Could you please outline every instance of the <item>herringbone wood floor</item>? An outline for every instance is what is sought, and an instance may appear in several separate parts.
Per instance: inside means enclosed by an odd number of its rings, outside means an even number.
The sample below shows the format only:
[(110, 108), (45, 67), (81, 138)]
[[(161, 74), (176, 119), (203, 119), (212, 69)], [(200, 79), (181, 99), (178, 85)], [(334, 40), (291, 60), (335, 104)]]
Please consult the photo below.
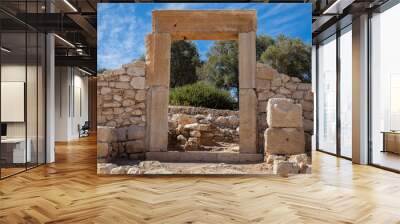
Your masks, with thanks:
[(374, 223), (400, 223), (400, 175), (371, 167), (353, 165), (348, 161), (320, 153), (313, 153), (313, 174), (306, 176), (302, 175), (284, 178), (270, 176), (236, 177), (102, 177), (96, 176), (96, 159), (95, 138), (90, 138), (78, 142), (57, 145), (57, 162), (51, 165), (43, 166), (19, 175), (0, 181), (0, 223), (175, 223)]

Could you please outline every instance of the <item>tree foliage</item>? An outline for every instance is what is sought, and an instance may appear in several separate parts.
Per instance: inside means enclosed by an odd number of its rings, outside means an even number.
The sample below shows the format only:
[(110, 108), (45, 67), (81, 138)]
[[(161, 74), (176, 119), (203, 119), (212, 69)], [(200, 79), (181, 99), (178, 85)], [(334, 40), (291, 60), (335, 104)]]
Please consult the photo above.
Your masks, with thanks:
[(198, 71), (198, 75), (201, 79), (214, 84), (216, 87), (226, 89), (238, 87), (238, 46), (236, 41), (216, 41), (207, 54), (208, 59)]
[(257, 61), (259, 61), (262, 53), (266, 51), (268, 48), (269, 47), (274, 45), (275, 44), (275, 40), (271, 37), (266, 35), (258, 35), (256, 39), (256, 57)]
[(171, 68), (170, 87), (174, 88), (175, 87), (182, 86), (188, 84), (195, 83), (198, 79), (196, 74), (196, 70), (201, 64), (199, 54), (196, 46), (193, 42), (189, 41), (185, 41), (174, 41), (171, 46)]
[(228, 91), (219, 89), (212, 85), (201, 82), (196, 83), (187, 85), (171, 89), (169, 99), (170, 105), (176, 105), (189, 106), (202, 107), (218, 109), (236, 109), (238, 105), (236, 100), (232, 97)]
[(268, 64), (279, 72), (282, 73), (297, 77), (304, 81), (310, 81), (311, 63), (311, 47), (299, 39), (292, 39), (282, 35), (277, 37), (274, 44), (266, 49), (261, 55), (261, 61)]

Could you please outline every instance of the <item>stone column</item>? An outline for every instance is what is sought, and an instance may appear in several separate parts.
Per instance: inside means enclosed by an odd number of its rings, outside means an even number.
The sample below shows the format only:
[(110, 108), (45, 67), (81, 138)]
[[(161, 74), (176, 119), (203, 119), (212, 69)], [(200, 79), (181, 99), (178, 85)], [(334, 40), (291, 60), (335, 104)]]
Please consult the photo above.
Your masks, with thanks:
[(168, 99), (169, 93), (170, 71), (171, 38), (170, 34), (166, 33), (155, 33), (148, 35), (146, 41), (147, 47), (146, 84), (149, 88), (147, 95), (147, 132), (147, 151), (167, 151), (168, 141)]
[(257, 148), (258, 144), (257, 139), (258, 134), (257, 131), (257, 97), (255, 91), (256, 67), (256, 45), (255, 47), (256, 37), (255, 32), (239, 33), (239, 110), (240, 120), (239, 137), (240, 153), (257, 153)]

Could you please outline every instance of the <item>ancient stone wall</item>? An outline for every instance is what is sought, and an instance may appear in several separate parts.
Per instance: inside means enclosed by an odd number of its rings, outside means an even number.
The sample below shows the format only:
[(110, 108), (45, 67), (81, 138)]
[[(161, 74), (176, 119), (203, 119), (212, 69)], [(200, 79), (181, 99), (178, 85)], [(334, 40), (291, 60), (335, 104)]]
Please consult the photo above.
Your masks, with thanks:
[(187, 151), (238, 151), (239, 135), (239, 111), (223, 110), (196, 107), (176, 106), (170, 106), (168, 115), (169, 131), (168, 150)]
[[(143, 61), (135, 61), (118, 69), (104, 72), (98, 76), (98, 126), (99, 158), (136, 158), (142, 155), (148, 147), (147, 142), (148, 133), (146, 129), (148, 125), (149, 96), (155, 97), (150, 92), (148, 86), (148, 78), (146, 74), (149, 69)], [(180, 135), (181, 145), (190, 144), (196, 149), (196, 142), (206, 142), (227, 141), (238, 144), (239, 138), (239, 111), (233, 111), (191, 107), (169, 106), (169, 144)], [(268, 99), (273, 98), (289, 98), (302, 105), (303, 125), (306, 137), (306, 150), (311, 150), (311, 137), (313, 129), (313, 96), (310, 83), (303, 83), (297, 78), (282, 74), (261, 63), (257, 63), (257, 79), (256, 83), (258, 130), (258, 151), (262, 152), (264, 148), (264, 132), (268, 126), (266, 120), (267, 115), (266, 111)], [(192, 123), (185, 128), (178, 128), (181, 117), (187, 117)]]
[(145, 131), (146, 123), (146, 99), (147, 91), (145, 73), (145, 65), (144, 61), (136, 61), (124, 65), (120, 68), (115, 70), (108, 70), (103, 73), (98, 75), (97, 89), (98, 139), (98, 158), (108, 160), (116, 158), (133, 158), (144, 157), (146, 137)]
[(285, 74), (280, 74), (275, 70), (266, 65), (261, 63), (257, 63), (256, 83), (256, 87), (258, 103), (258, 124), (259, 140), (258, 138), (259, 148), (264, 149), (264, 132), (268, 126), (266, 117), (267, 103), (270, 98), (282, 98), (293, 99), (294, 103), (298, 103), (302, 105), (303, 121), (303, 127), (305, 132), (306, 146), (306, 151), (311, 151), (311, 137), (313, 133), (313, 95), (311, 83), (305, 83), (296, 77), (291, 77)]

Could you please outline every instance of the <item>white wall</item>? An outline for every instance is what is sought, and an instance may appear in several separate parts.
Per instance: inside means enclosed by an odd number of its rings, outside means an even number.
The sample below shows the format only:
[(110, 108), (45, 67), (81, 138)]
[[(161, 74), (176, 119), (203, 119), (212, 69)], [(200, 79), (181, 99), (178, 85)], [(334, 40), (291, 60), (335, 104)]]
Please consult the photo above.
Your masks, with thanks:
[[(79, 138), (78, 125), (83, 125), (88, 119), (88, 78), (83, 76), (81, 72), (75, 68), (67, 67), (56, 67), (56, 80), (55, 87), (56, 85), (55, 98), (55, 124), (56, 128), (55, 139), (57, 141), (67, 141)], [(79, 105), (81, 105), (81, 112), (80, 114)]]

